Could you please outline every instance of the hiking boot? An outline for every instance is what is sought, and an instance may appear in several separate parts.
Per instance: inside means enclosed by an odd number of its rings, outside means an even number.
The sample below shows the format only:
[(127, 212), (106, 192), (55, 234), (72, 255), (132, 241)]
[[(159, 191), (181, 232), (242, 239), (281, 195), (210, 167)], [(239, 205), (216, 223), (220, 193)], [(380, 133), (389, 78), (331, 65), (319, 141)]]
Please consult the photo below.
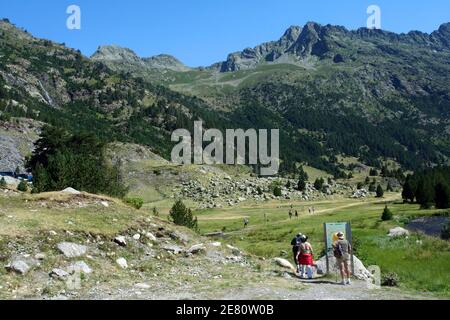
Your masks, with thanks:
[(351, 281), (349, 278), (346, 282), (347, 285), (351, 285)]
[(345, 287), (346, 283), (343, 279), (340, 283), (340, 285), (344, 285)]

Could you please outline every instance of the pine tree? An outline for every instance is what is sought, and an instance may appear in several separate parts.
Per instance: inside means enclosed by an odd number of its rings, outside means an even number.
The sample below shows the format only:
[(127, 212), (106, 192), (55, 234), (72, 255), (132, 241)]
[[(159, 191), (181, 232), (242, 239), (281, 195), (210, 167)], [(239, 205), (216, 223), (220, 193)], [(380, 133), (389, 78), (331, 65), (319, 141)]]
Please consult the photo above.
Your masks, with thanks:
[(432, 184), (430, 180), (428, 178), (424, 178), (419, 181), (417, 188), (416, 195), (417, 202), (421, 205), (421, 208), (425, 209), (429, 209), (432, 205), (435, 199), (434, 189)]
[(382, 198), (384, 195), (384, 191), (382, 187), (380, 186), (382, 185), (378, 185), (376, 191), (376, 197), (378, 198)]
[(173, 223), (190, 228), (191, 229), (198, 231), (198, 224), (197, 217), (194, 218), (191, 209), (188, 209), (181, 200), (178, 200), (171, 208), (169, 216)]
[(304, 180), (301, 179), (298, 181), (297, 188), (299, 191), (304, 191), (306, 188), (306, 182)]
[(387, 221), (392, 220), (393, 216), (392, 212), (391, 212), (387, 206), (388, 205), (386, 205), (383, 211), (381, 219), (383, 220), (381, 221)]
[(24, 192), (28, 191), (28, 187), (27, 183), (23, 180), (21, 180), (17, 187), (17, 190), (20, 191)]
[(435, 200), (436, 208), (441, 209), (446, 209), (450, 208), (450, 188), (446, 183), (440, 182), (435, 187)]
[(369, 185), (370, 183), (370, 178), (368, 177), (366, 177), (365, 182), (366, 185)]
[(407, 179), (403, 187), (402, 196), (402, 198), (406, 201), (408, 201), (413, 202), (415, 197), (413, 189), (411, 184), (410, 179)]

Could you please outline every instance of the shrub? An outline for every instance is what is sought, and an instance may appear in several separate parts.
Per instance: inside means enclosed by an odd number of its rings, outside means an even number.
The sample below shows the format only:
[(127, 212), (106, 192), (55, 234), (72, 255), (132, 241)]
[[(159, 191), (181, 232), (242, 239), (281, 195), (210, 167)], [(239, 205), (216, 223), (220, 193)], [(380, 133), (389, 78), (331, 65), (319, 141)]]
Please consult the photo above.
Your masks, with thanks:
[(132, 198), (128, 197), (130, 198), (124, 198), (124, 202), (139, 210), (143, 205), (144, 204), (144, 200), (140, 198)]
[(7, 186), (7, 185), (6, 181), (4, 177), (3, 176), (0, 180), (0, 188), (6, 188)]
[(159, 213), (156, 207), (154, 207), (152, 211), (153, 215), (155, 216), (159, 216)]
[(359, 190), (363, 188), (364, 186), (365, 185), (361, 182), (360, 181), (357, 185), (357, 189)]
[(397, 287), (399, 284), (399, 279), (398, 275), (394, 272), (390, 272), (390, 273), (383, 274), (382, 277), (381, 282), (382, 286), (395, 287)]
[(259, 185), (257, 188), (257, 191), (258, 195), (262, 195), (263, 193), (263, 191)]
[(17, 190), (20, 191), (24, 192), (28, 191), (28, 185), (26, 181), (22, 180), (21, 180), (17, 187)]
[(198, 231), (198, 224), (197, 217), (194, 218), (191, 209), (187, 208), (181, 200), (178, 200), (172, 207), (170, 211), (169, 217), (172, 222), (178, 225), (187, 227), (194, 230)]
[(390, 210), (387, 206), (388, 205), (386, 205), (383, 211), (381, 219), (383, 220), (381, 221), (387, 221), (392, 220), (393, 216), (392, 212)]
[(274, 196), (278, 197), (282, 196), (282, 191), (280, 187), (278, 186), (275, 187), (273, 192)]

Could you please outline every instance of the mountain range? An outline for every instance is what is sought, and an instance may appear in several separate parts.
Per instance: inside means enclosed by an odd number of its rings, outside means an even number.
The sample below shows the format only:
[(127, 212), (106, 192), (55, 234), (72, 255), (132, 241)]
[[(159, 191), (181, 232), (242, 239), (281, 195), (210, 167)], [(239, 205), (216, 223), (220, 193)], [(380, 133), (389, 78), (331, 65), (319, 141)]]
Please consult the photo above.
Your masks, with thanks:
[(356, 157), (363, 164), (379, 167), (390, 159), (406, 169), (448, 163), (450, 153), (450, 22), (430, 34), (414, 31), (404, 34), (362, 28), (354, 31), (339, 26), (323, 25), (311, 22), (302, 27), (292, 26), (277, 40), (230, 54), (226, 60), (206, 67), (190, 68), (168, 54), (143, 59), (129, 49), (116, 46), (101, 46), (92, 57), (85, 57), (78, 51), (48, 40), (36, 38), (4, 19), (0, 24), (0, 112), (3, 120), (8, 120), (10, 116), (30, 118), (76, 131), (92, 131), (107, 140), (138, 143), (149, 146), (167, 159), (171, 149), (170, 132), (176, 128), (192, 128), (193, 120), (201, 118), (209, 128), (280, 128), (282, 167), (284, 172), (294, 171), (297, 164), (304, 163), (340, 176), (347, 169), (341, 158)]

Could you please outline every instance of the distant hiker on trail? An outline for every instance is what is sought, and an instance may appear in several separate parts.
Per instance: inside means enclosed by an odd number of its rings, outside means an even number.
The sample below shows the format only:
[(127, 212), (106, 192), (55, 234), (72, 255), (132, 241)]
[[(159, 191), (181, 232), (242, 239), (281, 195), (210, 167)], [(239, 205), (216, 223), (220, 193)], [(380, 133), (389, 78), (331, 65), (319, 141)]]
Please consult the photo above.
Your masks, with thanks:
[(294, 260), (294, 262), (297, 267), (297, 272), (300, 272), (300, 266), (298, 262), (298, 257), (297, 257), (299, 249), (299, 247), (301, 243), (301, 237), (303, 236), (302, 233), (298, 233), (292, 240), (291, 242), (293, 254)]
[(289, 219), (292, 219), (292, 214), (293, 216), (292, 210), (289, 210)]
[(351, 285), (349, 266), (350, 258), (352, 253), (352, 249), (350, 243), (345, 238), (344, 233), (338, 231), (337, 236), (338, 240), (333, 243), (333, 253), (336, 259), (338, 266), (340, 270), (342, 282), (341, 280), (342, 285)]
[(308, 211), (310, 215), (311, 213), (311, 209), (312, 211), (311, 207), (308, 207)]
[(312, 213), (314, 216), (315, 212), (315, 207), (312, 207)]
[(249, 219), (248, 218), (244, 218), (244, 228), (246, 228), (249, 224)]
[(297, 255), (297, 259), (298, 263), (300, 266), (300, 276), (301, 278), (305, 278), (305, 272), (306, 272), (308, 279), (312, 279), (313, 275), (313, 268), (312, 268), (314, 264), (313, 259), (313, 249), (311, 245), (308, 241), (307, 242), (308, 238), (306, 235), (302, 235), (300, 239), (301, 241)]
[(295, 210), (295, 216), (298, 220), (299, 214), (298, 216), (298, 212), (299, 211)]

